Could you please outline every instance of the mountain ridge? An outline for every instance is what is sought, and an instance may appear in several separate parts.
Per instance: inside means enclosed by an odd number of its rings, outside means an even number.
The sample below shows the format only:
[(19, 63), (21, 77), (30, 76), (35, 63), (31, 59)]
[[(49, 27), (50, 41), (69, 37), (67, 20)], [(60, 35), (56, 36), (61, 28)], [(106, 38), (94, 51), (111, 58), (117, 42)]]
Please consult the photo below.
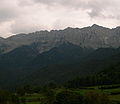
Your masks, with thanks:
[[(53, 48), (54, 47), (58, 46), (63, 43), (67, 41), (73, 44), (78, 45), (81, 47), (92, 48), (96, 49), (99, 48), (104, 48), (109, 47), (118, 48), (120, 45), (120, 28), (118, 27), (112, 29), (104, 27), (94, 24), (94, 25), (82, 28), (73, 28), (69, 27), (63, 30), (56, 30), (46, 31), (48, 30), (42, 31), (38, 31), (31, 33), (26, 34), (24, 33), (19, 34), (6, 38), (1, 38), (0, 41), (0, 49), (3, 50), (3, 54), (4, 53), (8, 52), (14, 49), (23, 45), (29, 45), (35, 43), (39, 43), (38, 50), (39, 48), (39, 53), (41, 53), (49, 50)], [(4, 47), (5, 45), (5, 49)]]
[(46, 32), (50, 33), (52, 31), (62, 31), (67, 29), (71, 29), (69, 28), (74, 29), (82, 29), (92, 27), (100, 27), (112, 30), (113, 29), (115, 29), (120, 28), (120, 26), (117, 26), (113, 28), (110, 28), (106, 26), (96, 25), (98, 24), (94, 24), (90, 26), (80, 27), (82, 28), (76, 27), (67, 27), (64, 29), (53, 29), (49, 31), (47, 30), (42, 30), (28, 33), (24, 33), (23, 31), (23, 33), (19, 33), (14, 35), (12, 35), (8, 37), (4, 37), (0, 36), (0, 39), (6, 39), (11, 38), (15, 36), (24, 35), (31, 34), (37, 32)]

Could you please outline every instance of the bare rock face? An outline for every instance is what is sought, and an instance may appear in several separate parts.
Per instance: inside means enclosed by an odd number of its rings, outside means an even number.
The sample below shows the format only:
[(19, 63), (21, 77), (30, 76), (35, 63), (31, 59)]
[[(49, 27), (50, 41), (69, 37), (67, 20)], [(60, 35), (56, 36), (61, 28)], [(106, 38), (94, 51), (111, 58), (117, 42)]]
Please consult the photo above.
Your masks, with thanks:
[(2, 50), (4, 52), (8, 52), (16, 48), (24, 45), (28, 45), (33, 44), (37, 45), (37, 48), (40, 53), (47, 51), (54, 47), (56, 47), (65, 42), (70, 42), (74, 44), (78, 45), (82, 47), (98, 49), (96, 48), (102, 48), (111, 47), (115, 48), (120, 47), (120, 27), (119, 27), (112, 29), (106, 28), (95, 24), (90, 27), (81, 28), (70, 28), (70, 27), (63, 30), (53, 30), (49, 32), (47, 31), (38, 31), (33, 33), (25, 34), (21, 34), (15, 35), (5, 39), (4, 38), (0, 38), (0, 50)]
[[(8, 46), (7, 47), (4, 52), (8, 52), (18, 47), (25, 45), (32, 45), (30, 44), (35, 45), (37, 46), (37, 50), (41, 53), (45, 51), (47, 51), (52, 48), (55, 47), (56, 47), (63, 43), (64, 41), (63, 35), (61, 35), (55, 31), (47, 32), (49, 31), (39, 31), (41, 32), (36, 32), (28, 34), (20, 34), (10, 37), (6, 39), (3, 39), (3, 41), (0, 41), (0, 45), (3, 45), (4, 43), (4, 46)], [(2, 48), (1, 46), (0, 48)]]
[(114, 29), (105, 28), (97, 25), (93, 25), (93, 26), (80, 29), (66, 29), (66, 35), (65, 35), (67, 40), (75, 44), (79, 45), (83, 47), (99, 48), (112, 47), (114, 47), (115, 48), (120, 46), (120, 32), (116, 32), (119, 31), (120, 31), (120, 28), (116, 30), (116, 28)]

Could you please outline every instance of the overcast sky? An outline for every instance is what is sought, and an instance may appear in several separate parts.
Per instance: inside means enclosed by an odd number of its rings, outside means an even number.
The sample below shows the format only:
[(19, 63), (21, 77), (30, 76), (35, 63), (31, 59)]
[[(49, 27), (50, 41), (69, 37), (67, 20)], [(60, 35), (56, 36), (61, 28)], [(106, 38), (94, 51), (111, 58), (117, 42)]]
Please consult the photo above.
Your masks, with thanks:
[(27, 33), (35, 31), (44, 30), (59, 29), (63, 29), (67, 27), (77, 27), (82, 28), (80, 27), (88, 26), (94, 24), (96, 24), (112, 28), (120, 25), (120, 0), (0, 0), (0, 36), (5, 37), (18, 33)]

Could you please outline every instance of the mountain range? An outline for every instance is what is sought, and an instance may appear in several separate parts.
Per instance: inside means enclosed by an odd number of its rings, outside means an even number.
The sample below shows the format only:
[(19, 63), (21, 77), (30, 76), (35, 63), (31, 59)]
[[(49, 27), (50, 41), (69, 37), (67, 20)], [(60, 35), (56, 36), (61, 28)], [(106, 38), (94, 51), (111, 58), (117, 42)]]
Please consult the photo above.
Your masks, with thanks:
[(96, 24), (93, 25), (88, 27), (82, 28), (71, 28), (69, 27), (63, 30), (51, 30), (50, 32), (48, 31), (39, 31), (27, 34), (22, 34), (24, 33), (19, 34), (6, 38), (0, 38), (0, 52), (3, 53), (1, 52), (5, 53), (10, 51), (21, 46), (26, 45), (37, 44), (37, 50), (41, 53), (45, 51), (47, 51), (53, 48), (58, 46), (66, 41), (79, 46), (82, 47), (98, 49), (96, 48), (102, 48), (111, 47), (116, 48), (120, 46), (120, 27), (118, 27), (111, 29), (96, 25)]
[(70, 28), (70, 27), (63, 30), (53, 30), (49, 32), (47, 31), (40, 31), (32, 33), (26, 34), (20, 34), (16, 35), (6, 38), (0, 38), (0, 83), (1, 87), (4, 87), (27, 84), (37, 84), (37, 85), (50, 83), (51, 82), (60, 83), (64, 83), (64, 82), (72, 79), (77, 77), (100, 72), (100, 71), (105, 70), (111, 66), (119, 65), (120, 61), (120, 27), (119, 27), (112, 29), (107, 28), (100, 26), (94, 24), (93, 26), (82, 28)]

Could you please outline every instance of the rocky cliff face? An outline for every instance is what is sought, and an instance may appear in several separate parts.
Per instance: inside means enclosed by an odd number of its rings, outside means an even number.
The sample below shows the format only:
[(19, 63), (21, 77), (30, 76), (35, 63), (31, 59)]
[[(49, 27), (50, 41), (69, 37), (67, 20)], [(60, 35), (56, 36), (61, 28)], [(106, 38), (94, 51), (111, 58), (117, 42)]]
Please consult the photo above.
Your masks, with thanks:
[(111, 29), (102, 27), (97, 25), (93, 25), (93, 26), (80, 29), (71, 29), (69, 28), (65, 30), (64, 29), (65, 33), (66, 39), (71, 42), (75, 44), (79, 45), (83, 47), (99, 48), (109, 47), (113, 47), (115, 48), (120, 46), (120, 28)]
[(49, 32), (47, 31), (40, 31), (32, 33), (26, 34), (20, 34), (13, 36), (10, 37), (5, 39), (4, 38), (0, 38), (0, 50), (7, 52), (12, 50), (23, 45), (28, 45), (32, 44), (37, 45), (37, 48), (39, 51), (41, 53), (45, 51), (47, 51), (52, 48), (58, 46), (64, 42), (70, 42), (74, 44), (78, 45), (82, 47), (93, 48), (97, 49), (98, 48), (112, 47), (116, 48), (120, 46), (120, 27), (119, 27), (112, 29), (107, 28), (100, 26), (94, 24), (94, 25), (90, 27), (81, 28), (67, 28), (63, 30), (53, 30)]

